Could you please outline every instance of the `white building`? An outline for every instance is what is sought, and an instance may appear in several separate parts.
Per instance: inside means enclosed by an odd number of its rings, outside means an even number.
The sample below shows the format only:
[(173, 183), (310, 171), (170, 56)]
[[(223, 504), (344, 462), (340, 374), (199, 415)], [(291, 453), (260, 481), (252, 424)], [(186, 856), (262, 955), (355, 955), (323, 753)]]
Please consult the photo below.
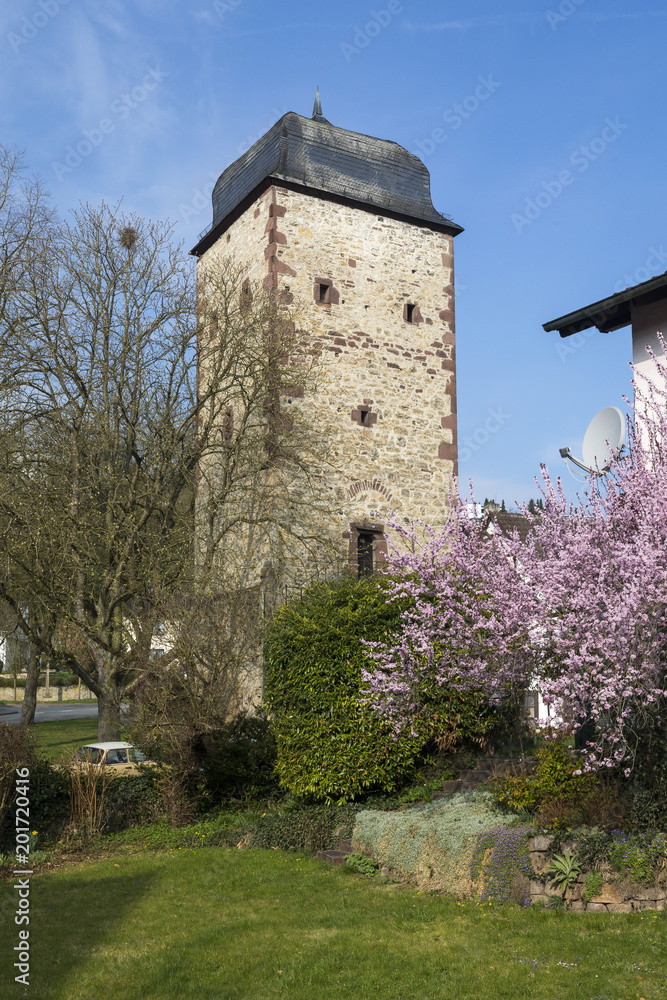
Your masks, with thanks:
[(647, 354), (646, 348), (650, 347), (657, 358), (667, 362), (664, 351), (657, 337), (658, 332), (667, 334), (667, 272), (544, 324), (543, 329), (548, 332), (557, 331), (563, 339), (593, 327), (605, 334), (630, 325), (632, 329), (633, 361), (636, 374), (651, 379), (654, 369), (654, 363)]

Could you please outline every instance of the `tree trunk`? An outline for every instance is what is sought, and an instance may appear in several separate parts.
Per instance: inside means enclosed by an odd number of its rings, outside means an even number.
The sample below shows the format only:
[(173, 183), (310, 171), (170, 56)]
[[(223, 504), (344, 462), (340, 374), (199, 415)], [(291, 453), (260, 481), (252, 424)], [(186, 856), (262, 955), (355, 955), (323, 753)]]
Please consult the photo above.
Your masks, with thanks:
[(21, 725), (30, 725), (34, 724), (37, 698), (37, 690), (39, 677), (40, 659), (37, 649), (34, 644), (31, 644), (29, 658), (21, 717)]
[(98, 697), (98, 742), (119, 741), (121, 725), (120, 714), (120, 701), (119, 692), (113, 689), (106, 688)]

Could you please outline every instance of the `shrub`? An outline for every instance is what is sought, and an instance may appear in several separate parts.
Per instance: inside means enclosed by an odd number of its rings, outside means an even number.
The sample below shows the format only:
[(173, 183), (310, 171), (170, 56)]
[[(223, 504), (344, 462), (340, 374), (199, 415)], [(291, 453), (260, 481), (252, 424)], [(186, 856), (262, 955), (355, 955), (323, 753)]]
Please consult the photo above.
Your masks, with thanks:
[(36, 754), (34, 736), (31, 730), (24, 726), (4, 724), (0, 724), (0, 828), (16, 797), (16, 769), (22, 767), (28, 767), (32, 774), (36, 764)]
[(667, 839), (663, 833), (652, 839), (644, 835), (632, 836), (616, 831), (612, 836), (612, 843), (609, 849), (609, 861), (613, 869), (633, 881), (642, 882), (649, 882), (653, 880), (658, 866), (663, 867), (667, 854)]
[(111, 839), (117, 843), (139, 844), (150, 849), (202, 848), (208, 846), (221, 846), (291, 850), (314, 852), (335, 847), (339, 836), (351, 835), (356, 812), (350, 807), (305, 806), (294, 803), (285, 803), (279, 807), (261, 814), (256, 810), (237, 811), (223, 810), (201, 818), (196, 824), (177, 827), (163, 821), (113, 834)]
[(608, 860), (610, 848), (614, 842), (611, 833), (594, 828), (577, 831), (577, 853), (583, 869), (595, 869)]
[[(269, 811), (260, 817), (245, 830), (241, 829), (233, 834), (242, 833), (238, 840), (244, 840), (246, 846), (260, 848), (280, 848), (286, 850), (308, 851), (314, 853), (319, 850), (331, 849), (337, 846), (338, 832), (342, 826), (344, 833), (351, 833), (355, 818), (355, 811), (352, 807), (298, 806), (288, 806)], [(234, 837), (228, 837), (227, 842), (233, 842)]]
[[(14, 685), (14, 680), (13, 676), (5, 674), (6, 675), (0, 675), (0, 688), (9, 688), (13, 689)], [(26, 684), (26, 677), (16, 677), (16, 688), (25, 688)]]
[(561, 740), (550, 741), (537, 751), (538, 763), (535, 775), (498, 778), (490, 783), (491, 790), (499, 803), (508, 808), (518, 812), (525, 810), (537, 815), (542, 826), (562, 829), (579, 825), (594, 811), (593, 807), (606, 799), (600, 797), (601, 781), (596, 775), (579, 775), (574, 773), (579, 767), (579, 761), (567, 744)]
[(69, 760), (61, 766), (67, 775), (70, 793), (70, 817), (72, 826), (85, 836), (91, 837), (101, 832), (105, 824), (105, 805), (110, 788), (115, 779), (109, 770), (96, 764), (89, 760)]
[(648, 832), (667, 829), (667, 726), (657, 725), (652, 729), (644, 728), (639, 735), (634, 766), (628, 789), (630, 825), (633, 829)]
[(398, 626), (401, 601), (387, 603), (384, 582), (376, 577), (358, 580), (350, 576), (331, 584), (310, 587), (302, 599), (278, 610), (265, 641), (266, 685), (267, 698), (274, 720), (277, 749), (277, 771), (282, 785), (295, 795), (329, 803), (349, 801), (371, 789), (392, 791), (410, 779), (426, 735), (415, 736), (410, 728), (397, 735), (388, 723), (381, 721), (366, 703), (361, 690), (361, 670), (369, 662), (361, 640), (377, 641), (388, 638)]
[(106, 830), (118, 830), (151, 822), (160, 817), (163, 811), (162, 800), (158, 784), (158, 775), (153, 768), (140, 767), (140, 773), (135, 775), (120, 776), (111, 783), (107, 791), (103, 809), (103, 825)]
[(275, 772), (276, 756), (276, 743), (273, 728), (266, 714), (257, 710), (253, 716), (243, 712), (217, 730), (209, 731), (202, 734), (199, 741), (201, 774), (205, 787), (203, 794), (208, 806), (217, 805), (227, 799), (258, 799), (270, 796), (278, 791), (278, 780)]
[(355, 852), (347, 856), (345, 864), (348, 868), (364, 877), (373, 877), (378, 874), (379, 867), (378, 862), (374, 859), (367, 856), (359, 852)]

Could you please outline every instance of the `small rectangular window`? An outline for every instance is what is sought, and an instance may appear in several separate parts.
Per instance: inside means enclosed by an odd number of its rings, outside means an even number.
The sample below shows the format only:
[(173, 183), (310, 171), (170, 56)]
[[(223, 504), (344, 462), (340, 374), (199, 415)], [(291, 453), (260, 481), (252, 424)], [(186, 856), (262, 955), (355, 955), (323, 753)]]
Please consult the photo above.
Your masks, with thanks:
[(329, 303), (329, 286), (320, 282), (318, 291), (319, 293), (318, 300), (323, 303)]
[(362, 426), (368, 423), (369, 412), (371, 411), (361, 409), (360, 412), (360, 418)]
[(414, 313), (415, 305), (409, 302), (406, 306), (406, 319), (408, 323), (413, 323), (413, 317)]

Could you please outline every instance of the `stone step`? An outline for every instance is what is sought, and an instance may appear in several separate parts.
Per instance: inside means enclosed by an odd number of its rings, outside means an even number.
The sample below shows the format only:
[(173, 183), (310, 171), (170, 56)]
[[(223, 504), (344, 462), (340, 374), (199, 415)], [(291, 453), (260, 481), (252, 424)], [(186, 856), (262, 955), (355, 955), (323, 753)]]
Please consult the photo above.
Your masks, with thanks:
[(353, 851), (352, 846), (352, 838), (339, 838), (338, 843), (338, 850), (342, 852), (350, 854)]
[(319, 859), (335, 865), (344, 865), (347, 857), (350, 852), (337, 850), (323, 850), (317, 852), (316, 857)]
[(492, 770), (495, 766), (500, 760), (500, 758), (491, 757), (479, 758), (476, 765), (478, 769)]
[(433, 792), (431, 796), (433, 800), (438, 800), (459, 792), (474, 790), (484, 783), (478, 779), (470, 780), (458, 779), (460, 780), (447, 780), (442, 782), (442, 791)]
[(462, 782), (457, 780), (444, 780), (442, 783), (442, 789), (445, 794), (451, 794), (462, 790)]
[(484, 782), (491, 776), (491, 772), (485, 769), (480, 769), (476, 769), (461, 771), (459, 775), (459, 780), (468, 781), (475, 781)]

